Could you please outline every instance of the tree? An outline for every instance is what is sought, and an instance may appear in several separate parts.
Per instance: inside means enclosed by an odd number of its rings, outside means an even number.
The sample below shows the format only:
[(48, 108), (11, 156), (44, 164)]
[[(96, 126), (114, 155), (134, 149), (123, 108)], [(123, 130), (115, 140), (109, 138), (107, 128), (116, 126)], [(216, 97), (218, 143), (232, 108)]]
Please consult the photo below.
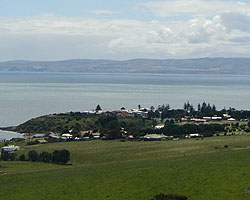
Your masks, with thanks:
[(65, 165), (70, 159), (70, 152), (67, 150), (55, 150), (52, 154), (52, 162), (59, 164), (63, 164)]
[(216, 107), (213, 103), (212, 110), (214, 114), (216, 111)]
[(97, 112), (102, 110), (101, 106), (98, 104), (96, 107), (95, 111)]
[(199, 102), (198, 107), (198, 112), (202, 111), (201, 110), (201, 106)]
[(9, 152), (5, 151), (2, 151), (1, 155), (1, 159), (5, 161), (8, 161), (9, 159)]
[(207, 106), (206, 102), (203, 102), (201, 107), (201, 111), (202, 113), (206, 111)]
[(155, 120), (152, 121), (152, 125), (154, 128), (157, 124), (157, 121)]
[(33, 150), (29, 152), (28, 155), (30, 161), (35, 162), (39, 160), (39, 158), (38, 160), (39, 156), (38, 153), (34, 150)]
[(17, 154), (13, 153), (10, 153), (9, 156), (10, 161), (12, 161), (16, 160)]
[(41, 152), (43, 153), (40, 153), (39, 157), (39, 161), (47, 163), (50, 163), (51, 161), (51, 153), (45, 152)]
[(22, 154), (21, 156), (20, 154), (19, 160), (21, 161), (25, 161), (26, 159), (24, 154)]

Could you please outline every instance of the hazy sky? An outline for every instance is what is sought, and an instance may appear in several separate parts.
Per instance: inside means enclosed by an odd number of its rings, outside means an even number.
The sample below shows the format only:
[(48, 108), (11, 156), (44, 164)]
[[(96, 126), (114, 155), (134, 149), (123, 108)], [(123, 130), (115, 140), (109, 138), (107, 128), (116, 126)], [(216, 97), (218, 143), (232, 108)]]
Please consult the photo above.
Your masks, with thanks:
[(161, 0), (157, 1), (143, 0), (60, 0), (0, 0), (0, 61), (23, 59), (30, 60), (56, 60), (80, 58), (103, 58), (120, 60), (138, 58), (184, 58), (207, 57), (250, 57), (250, 0), (241, 1), (225, 0)]

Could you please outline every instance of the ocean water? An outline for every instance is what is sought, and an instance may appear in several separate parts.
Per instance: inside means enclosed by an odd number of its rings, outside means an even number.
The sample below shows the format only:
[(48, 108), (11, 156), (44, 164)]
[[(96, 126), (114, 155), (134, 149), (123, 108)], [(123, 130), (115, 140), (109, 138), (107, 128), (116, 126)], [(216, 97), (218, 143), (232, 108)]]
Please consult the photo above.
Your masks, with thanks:
[(238, 109), (250, 109), (250, 76), (226, 75), (173, 75), (151, 74), (85, 74), (63, 73), (29, 73), (7, 72), (0, 72), (0, 126), (8, 126), (17, 125), (37, 116), (54, 113), (74, 111), (82, 111), (95, 109), (96, 105), (100, 104), (103, 110), (109, 110), (120, 109), (121, 107), (130, 108), (136, 108), (139, 104), (144, 107), (157, 106), (161, 104), (170, 104), (170, 108), (182, 108), (185, 101), (189, 101), (196, 107), (198, 103), (205, 101), (215, 105), (220, 109), (224, 107), (234, 107)]

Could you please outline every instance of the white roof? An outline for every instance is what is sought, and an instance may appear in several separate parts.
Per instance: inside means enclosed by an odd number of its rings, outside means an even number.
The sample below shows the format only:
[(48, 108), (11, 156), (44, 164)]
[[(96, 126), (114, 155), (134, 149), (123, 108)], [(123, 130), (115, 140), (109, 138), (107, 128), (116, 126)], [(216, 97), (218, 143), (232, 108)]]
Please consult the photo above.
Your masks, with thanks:
[(165, 128), (164, 127), (164, 125), (159, 125), (154, 127), (157, 129)]
[(148, 139), (151, 138), (156, 139), (163, 138), (167, 138), (169, 137), (162, 134), (148, 134), (143, 137)]
[(72, 137), (72, 135), (70, 134), (65, 133), (67, 134), (62, 134), (62, 137)]

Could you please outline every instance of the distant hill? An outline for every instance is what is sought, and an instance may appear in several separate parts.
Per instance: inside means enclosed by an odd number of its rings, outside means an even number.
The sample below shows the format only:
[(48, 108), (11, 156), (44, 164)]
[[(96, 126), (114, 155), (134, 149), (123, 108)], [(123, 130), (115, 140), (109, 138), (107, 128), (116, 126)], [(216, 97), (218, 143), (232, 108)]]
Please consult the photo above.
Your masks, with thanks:
[(98, 59), (94, 60), (88, 59), (78, 59), (58, 61), (32, 61), (18, 60), (14, 61), (0, 62), (0, 71), (15, 71), (38, 72), (68, 72), (91, 73), (153, 73), (188, 74), (250, 74), (250, 58), (199, 58), (197, 59), (137, 59), (121, 61)]

